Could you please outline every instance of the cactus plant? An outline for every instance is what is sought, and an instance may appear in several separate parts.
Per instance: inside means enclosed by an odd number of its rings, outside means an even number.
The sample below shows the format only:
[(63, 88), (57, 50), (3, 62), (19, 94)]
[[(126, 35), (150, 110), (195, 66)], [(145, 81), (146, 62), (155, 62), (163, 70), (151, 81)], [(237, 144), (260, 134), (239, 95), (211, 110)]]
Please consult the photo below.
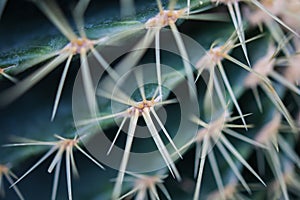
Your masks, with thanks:
[[(300, 111), (299, 68), (299, 3), (295, 0), (251, 0), (247, 1), (231, 0), (222, 1), (210, 0), (197, 1), (193, 0), (105, 1), (76, 0), (68, 1), (42, 0), (22, 1), (10, 0), (0, 2), (0, 100), (1, 118), (0, 181), (0, 198), (7, 199), (149, 199), (293, 199), (299, 197), (300, 187), (298, 178), (300, 165), (299, 150)], [(47, 175), (55, 169), (54, 178)], [(52, 141), (55, 134), (59, 141)], [(53, 160), (48, 165), (48, 158)]]

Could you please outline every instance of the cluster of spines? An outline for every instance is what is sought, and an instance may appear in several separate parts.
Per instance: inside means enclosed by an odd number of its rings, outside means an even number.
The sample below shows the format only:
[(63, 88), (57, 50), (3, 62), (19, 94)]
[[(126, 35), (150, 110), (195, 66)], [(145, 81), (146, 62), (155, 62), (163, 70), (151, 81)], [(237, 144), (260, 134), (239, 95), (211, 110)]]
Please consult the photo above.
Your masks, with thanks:
[[(232, 90), (222, 65), (222, 60), (226, 59), (251, 72), (245, 82), (245, 86), (253, 89), (259, 107), (262, 108), (259, 98), (256, 91), (255, 87), (261, 84), (264, 89), (279, 111), (286, 119), (294, 132), (298, 130), (289, 113), (274, 89), (267, 76), (270, 76), (289, 88), (293, 91), (299, 94), (299, 89), (294, 84), (298, 84), (297, 75), (292, 77), (289, 72), (282, 76), (276, 73), (273, 69), (273, 58), (272, 52), (267, 54), (266, 57), (270, 57), (270, 69), (261, 71), (258, 65), (251, 68), (246, 47), (247, 40), (245, 38), (243, 24), (239, 7), (238, 0), (227, 0), (225, 1), (213, 1), (211, 2), (224, 3), (227, 5), (236, 30), (237, 37), (231, 37), (224, 45), (211, 48), (207, 55), (205, 62), (199, 60), (198, 64), (199, 75), (204, 69), (208, 69), (212, 74), (212, 70), (216, 65), (222, 76), (225, 85), (229, 92), (230, 96), (238, 111), (246, 129), (248, 128), (243, 115)], [(118, 79), (118, 74), (115, 73), (100, 55), (93, 51), (94, 45), (101, 43), (104, 39), (102, 38), (97, 41), (88, 40), (83, 30), (83, 13), (89, 1), (80, 1), (75, 9), (74, 15), (78, 17), (76, 20), (81, 37), (77, 37), (64, 19), (63, 14), (59, 12), (55, 14), (50, 9), (60, 10), (55, 3), (46, 3), (42, 1), (37, 3), (41, 9), (70, 41), (62, 50), (52, 55), (57, 56), (42, 69), (20, 83), (12, 93), (15, 98), (27, 90), (36, 82), (40, 80), (65, 60), (67, 60), (57, 94), (52, 116), (52, 120), (55, 115), (64, 81), (73, 55), (80, 54), (82, 65), (86, 69), (82, 71), (86, 81), (86, 87), (85, 87), (87, 99), (93, 96), (90, 90), (91, 86), (86, 53), (90, 50), (98, 60), (101, 65), (107, 70), (114, 79)], [(154, 32), (148, 34), (147, 42), (152, 41), (155, 37), (156, 51), (156, 65), (158, 84), (158, 97), (162, 99), (160, 62), (159, 41), (159, 33), (160, 29), (166, 26), (170, 27), (174, 35), (181, 54), (184, 59), (189, 59), (175, 24), (178, 19), (217, 19), (217, 17), (211, 18), (192, 15), (197, 12), (190, 11), (190, 1), (187, 1), (187, 9), (174, 10), (175, 1), (170, 1), (170, 6), (169, 10), (164, 10), (160, 1), (158, 0), (159, 14), (146, 22), (145, 28)], [(151, 125), (152, 120), (149, 114), (153, 105), (161, 101), (154, 97), (150, 102), (146, 99), (143, 91), (141, 89), (141, 94), (143, 97), (143, 103), (136, 102), (126, 113), (119, 114), (125, 119), (130, 115), (131, 132), (134, 132), (134, 127), (139, 116), (143, 116), (151, 132), (156, 132)], [(255, 0), (249, 2), (251, 2), (273, 19), (298, 36), (296, 32), (282, 21), (274, 14), (265, 8), (262, 4)], [(246, 65), (229, 55), (231, 48), (241, 45), (248, 64)], [(290, 64), (297, 61), (291, 59), (297, 56), (291, 56), (291, 52), (286, 50), (285, 44), (282, 49), (284, 53), (290, 56), (282, 60), (289, 64), (289, 71), (293, 65)], [(193, 72), (188, 63), (183, 61), (184, 68), (189, 81), (194, 82)], [(280, 183), (280, 185), (286, 199), (288, 198), (283, 180), (281, 178), (280, 169), (275, 169), (275, 173)], [(164, 150), (161, 156), (170, 161), (166, 161), (167, 165), (171, 165), (170, 171), (179, 175), (173, 163)], [(124, 181), (119, 179), (117, 186), (116, 198), (120, 197), (120, 184)], [(18, 81), (5, 73), (3, 69), (0, 72), (4, 76), (14, 82)], [(224, 96), (219, 96), (223, 109), (226, 109), (226, 104)], [(129, 157), (125, 157), (122, 170), (122, 178), (126, 169), (126, 164), (125, 160)], [(211, 90), (217, 82), (210, 80), (211, 86)], [(249, 139), (248, 142), (260, 146), (260, 144)], [(206, 124), (202, 121), (199, 125), (206, 128)], [(196, 190), (194, 199), (198, 199), (198, 191)], [(252, 170), (249, 170), (257, 177), (261, 180), (259, 176)], [(235, 42), (238, 37), (240, 44), (235, 45)], [(294, 73), (299, 73), (299, 69), (294, 68)], [(202, 148), (208, 148), (207, 138), (206, 143)], [(238, 156), (240, 161), (246, 165), (245, 161)], [(226, 198), (226, 193), (221, 192), (223, 198)], [(274, 143), (276, 148), (276, 140), (270, 139)], [(218, 186), (224, 191), (224, 186)], [(299, 38), (295, 38), (296, 44)], [(120, 116), (114, 115), (110, 117), (118, 117)], [(160, 105), (164, 105), (163, 100)], [(247, 169), (252, 169), (248, 165)], [(278, 161), (272, 160), (277, 164)], [(275, 40), (279, 38), (274, 36)], [(101, 118), (95, 121), (101, 121)], [(228, 143), (225, 143), (231, 147)]]

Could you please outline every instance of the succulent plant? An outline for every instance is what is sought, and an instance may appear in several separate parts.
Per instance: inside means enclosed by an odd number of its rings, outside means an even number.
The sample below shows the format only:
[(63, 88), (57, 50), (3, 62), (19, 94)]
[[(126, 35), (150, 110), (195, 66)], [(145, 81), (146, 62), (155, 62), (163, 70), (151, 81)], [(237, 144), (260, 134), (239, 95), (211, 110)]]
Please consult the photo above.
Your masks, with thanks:
[[(158, 0), (141, 1), (125, 0), (112, 1), (78, 0), (67, 1), (43, 0), (20, 1), (14, 0), (2, 0), (0, 4), (0, 96), (1, 124), (0, 175), (0, 199), (139, 199), (295, 199), (299, 198), (300, 188), (299, 178), (300, 82), (299, 50), (300, 38), (300, 3), (296, 0), (172, 0), (168, 1)], [(54, 177), (48, 174), (54, 171)]]

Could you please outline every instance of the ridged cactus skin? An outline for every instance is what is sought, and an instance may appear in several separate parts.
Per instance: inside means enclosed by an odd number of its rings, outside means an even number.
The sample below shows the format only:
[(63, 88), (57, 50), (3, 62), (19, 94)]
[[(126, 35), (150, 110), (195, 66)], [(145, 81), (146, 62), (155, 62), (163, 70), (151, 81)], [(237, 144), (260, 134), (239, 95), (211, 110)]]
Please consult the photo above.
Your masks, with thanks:
[[(0, 0), (0, 146), (0, 199), (156, 199), (300, 199), (300, 153), (299, 149), (300, 113), (300, 56), (300, 2), (296, 0), (146, 0), (121, 0), (107, 1), (85, 0), (23, 0)], [(105, 144), (103, 138), (107, 138), (110, 144)]]

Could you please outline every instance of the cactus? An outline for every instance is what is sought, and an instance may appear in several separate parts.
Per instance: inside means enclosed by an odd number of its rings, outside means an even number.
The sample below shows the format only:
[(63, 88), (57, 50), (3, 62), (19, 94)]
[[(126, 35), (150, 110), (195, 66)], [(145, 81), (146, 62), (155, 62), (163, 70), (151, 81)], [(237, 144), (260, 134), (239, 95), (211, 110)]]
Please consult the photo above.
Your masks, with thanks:
[[(300, 106), (299, 25), (300, 3), (296, 0), (206, 0), (202, 1), (188, 0), (154, 0), (144, 1), (122, 0), (110, 2), (83, 0), (70, 1), (40, 0), (25, 1), (5, 0), (0, 2), (0, 31), (1, 35), (0, 64), (1, 147), (0, 152), (0, 199), (7, 199), (146, 199), (299, 199), (300, 185), (298, 178), (300, 164), (299, 149)], [(54, 176), (47, 176), (55, 169)]]

